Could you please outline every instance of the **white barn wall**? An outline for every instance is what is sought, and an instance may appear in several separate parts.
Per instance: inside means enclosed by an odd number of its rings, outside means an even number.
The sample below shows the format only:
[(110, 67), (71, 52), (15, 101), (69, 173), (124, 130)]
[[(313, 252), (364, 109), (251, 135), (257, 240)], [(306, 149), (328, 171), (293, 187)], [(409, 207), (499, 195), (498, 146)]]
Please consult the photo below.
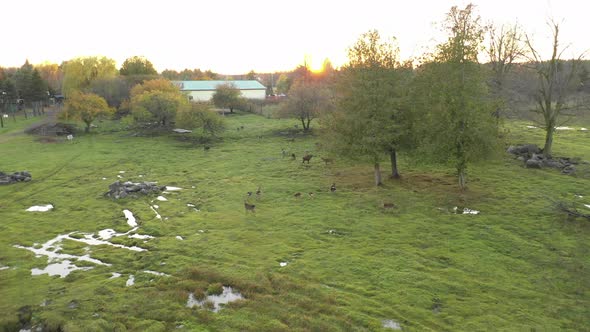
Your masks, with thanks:
[[(210, 101), (215, 91), (188, 91), (190, 96), (192, 97), (194, 101)], [(240, 90), (243, 97), (249, 99), (266, 99), (266, 90)]]

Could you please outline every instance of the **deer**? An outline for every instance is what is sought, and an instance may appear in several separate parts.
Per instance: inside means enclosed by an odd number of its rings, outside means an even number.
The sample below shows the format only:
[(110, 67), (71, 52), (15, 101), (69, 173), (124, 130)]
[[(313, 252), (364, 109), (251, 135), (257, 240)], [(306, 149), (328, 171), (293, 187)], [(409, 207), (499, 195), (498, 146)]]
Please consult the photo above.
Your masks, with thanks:
[(302, 163), (305, 163), (307, 160), (308, 165), (310, 161), (310, 159), (314, 156), (310, 154), (307, 154), (303, 156), (302, 159), (303, 159)]
[(256, 199), (260, 199), (261, 195), (262, 195), (261, 188), (260, 186), (259, 186), (256, 192)]
[(328, 158), (320, 157), (322, 161), (324, 161), (326, 165), (329, 163), (333, 163), (333, 158)]
[(301, 192), (298, 192), (294, 194), (295, 199), (296, 198), (300, 198), (302, 196)]
[(336, 188), (335, 183), (333, 183), (330, 188), (330, 190), (332, 193), (336, 192)]
[(244, 205), (246, 212), (250, 211), (254, 213), (255, 213), (255, 206), (254, 204), (250, 204), (245, 201), (244, 204)]

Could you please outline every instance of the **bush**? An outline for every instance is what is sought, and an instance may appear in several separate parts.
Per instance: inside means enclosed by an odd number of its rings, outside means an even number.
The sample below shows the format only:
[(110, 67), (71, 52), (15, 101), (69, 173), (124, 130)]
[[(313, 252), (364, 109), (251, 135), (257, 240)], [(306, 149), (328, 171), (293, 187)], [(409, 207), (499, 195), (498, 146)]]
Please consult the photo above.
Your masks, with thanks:
[(209, 105), (205, 103), (191, 103), (191, 107), (181, 110), (177, 115), (177, 120), (176, 122), (177, 126), (187, 129), (201, 129), (203, 135), (208, 136), (216, 136), (225, 129), (225, 124), (223, 118), (221, 117), (215, 112), (209, 109)]

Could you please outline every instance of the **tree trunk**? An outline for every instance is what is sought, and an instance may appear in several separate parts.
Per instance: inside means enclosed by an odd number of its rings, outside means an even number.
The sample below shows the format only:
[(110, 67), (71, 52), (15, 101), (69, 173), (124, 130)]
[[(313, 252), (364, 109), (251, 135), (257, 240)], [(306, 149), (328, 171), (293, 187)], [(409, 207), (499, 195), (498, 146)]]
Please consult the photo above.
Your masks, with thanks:
[(85, 132), (85, 133), (89, 133), (91, 123), (89, 122), (84, 122), (86, 123)]
[(302, 124), (302, 126), (304, 130), (304, 131), (308, 129), (306, 129), (305, 118), (301, 117), (300, 119)]
[(233, 113), (233, 107), (230, 107), (230, 113)]
[(392, 149), (390, 152), (391, 166), (392, 171), (391, 178), (395, 179), (399, 179), (400, 177), (398, 170), (397, 163), (396, 149)]
[(307, 120), (306, 131), (309, 130), (310, 126), (311, 119), (308, 117)]
[(543, 155), (548, 158), (551, 158), (553, 137), (555, 129), (554, 126), (549, 126), (551, 127), (547, 128), (545, 142), (543, 150)]
[(466, 188), (467, 176), (466, 167), (462, 166), (458, 167), (458, 175), (459, 185), (461, 190), (465, 190)]
[(3, 118), (4, 114), (0, 114), (0, 127), (3, 128), (4, 128)]
[(378, 186), (382, 185), (381, 175), (380, 166), (378, 162), (374, 164), (374, 169), (375, 185)]

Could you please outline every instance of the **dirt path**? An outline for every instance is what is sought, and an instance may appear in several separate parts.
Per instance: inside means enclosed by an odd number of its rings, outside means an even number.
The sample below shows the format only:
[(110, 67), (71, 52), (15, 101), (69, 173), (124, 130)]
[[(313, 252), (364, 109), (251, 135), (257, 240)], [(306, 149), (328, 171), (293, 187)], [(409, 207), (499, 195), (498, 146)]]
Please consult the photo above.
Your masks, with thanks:
[(8, 142), (11, 138), (25, 134), (27, 132), (44, 125), (56, 122), (57, 118), (58, 109), (54, 107), (46, 109), (45, 113), (39, 120), (25, 128), (17, 130), (4, 134), (0, 135), (0, 143)]

